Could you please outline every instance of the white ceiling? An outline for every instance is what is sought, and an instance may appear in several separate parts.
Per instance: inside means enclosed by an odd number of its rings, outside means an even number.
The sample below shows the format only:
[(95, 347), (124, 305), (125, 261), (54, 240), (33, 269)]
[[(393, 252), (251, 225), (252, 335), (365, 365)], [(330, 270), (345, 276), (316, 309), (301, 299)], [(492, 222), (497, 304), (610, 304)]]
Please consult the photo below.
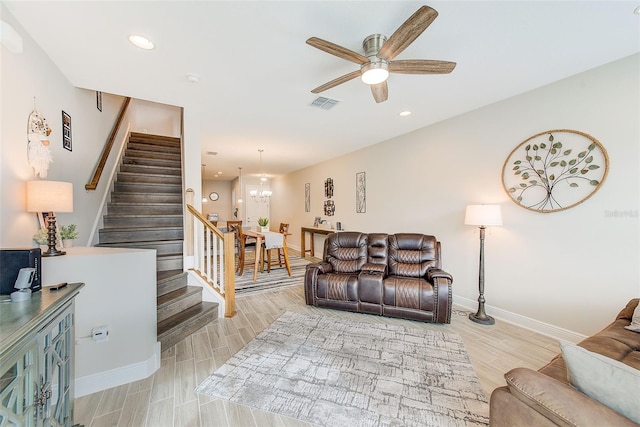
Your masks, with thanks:
[[(640, 1), (440, 1), (427, 3), (408, 1), (70, 1), (2, 1), (75, 86), (199, 110), (200, 115), (202, 150), (207, 178), (220, 169), (224, 180), (237, 176), (237, 166), (243, 166), (243, 174), (259, 174), (259, 148), (264, 149), (264, 172), (271, 176), (293, 171), (365, 147), (598, 66), (640, 51), (640, 16), (633, 14)], [(362, 40), (369, 34), (382, 33), (388, 36), (424, 3), (440, 12), (434, 23), (396, 59), (438, 59), (458, 62), (455, 70), (449, 75), (390, 75), (388, 102), (376, 104), (368, 87), (357, 78), (320, 94), (342, 101), (330, 111), (309, 107), (315, 96), (310, 89), (356, 69), (356, 65), (306, 45), (305, 40), (314, 35), (361, 53)], [(132, 32), (152, 38), (157, 48), (149, 52), (135, 48), (126, 40)], [(198, 73), (201, 82), (194, 84), (186, 81), (186, 73)], [(399, 118), (398, 112), (408, 109), (414, 114)], [(209, 151), (219, 152), (216, 157), (204, 154)]]

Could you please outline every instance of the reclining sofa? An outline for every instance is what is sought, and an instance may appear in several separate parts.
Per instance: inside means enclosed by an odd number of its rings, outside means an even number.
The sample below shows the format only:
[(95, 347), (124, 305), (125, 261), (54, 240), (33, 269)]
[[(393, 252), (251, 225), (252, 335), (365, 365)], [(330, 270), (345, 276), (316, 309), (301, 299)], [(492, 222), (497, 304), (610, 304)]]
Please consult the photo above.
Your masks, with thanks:
[[(538, 371), (520, 367), (505, 373), (507, 386), (496, 388), (492, 393), (490, 400), (490, 425), (494, 427), (533, 426), (591, 426), (595, 427), (608, 426), (640, 426), (615, 410), (573, 387), (570, 383), (566, 363), (563, 357), (560, 353)], [(577, 345), (583, 348), (640, 370), (640, 333), (625, 329), (630, 323), (634, 312), (640, 301), (637, 297), (631, 300), (612, 323), (596, 334), (585, 339)], [(587, 375), (597, 378), (598, 373), (589, 368)], [(640, 389), (635, 396), (640, 406)]]
[(306, 304), (315, 306), (437, 323), (450, 323), (452, 299), (452, 276), (441, 269), (441, 255), (440, 244), (434, 236), (413, 233), (395, 234), (348, 232), (330, 233), (325, 241), (322, 262), (307, 265), (304, 280)]

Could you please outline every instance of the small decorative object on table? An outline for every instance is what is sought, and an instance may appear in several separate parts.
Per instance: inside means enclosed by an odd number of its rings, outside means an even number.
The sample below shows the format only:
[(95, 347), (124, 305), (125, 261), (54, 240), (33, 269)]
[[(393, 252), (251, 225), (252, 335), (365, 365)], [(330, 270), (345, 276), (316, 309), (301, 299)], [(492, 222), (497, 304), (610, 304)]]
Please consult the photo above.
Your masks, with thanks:
[(46, 251), (48, 248), (48, 229), (45, 227), (43, 227), (38, 230), (38, 232), (33, 236), (33, 240), (39, 245), (42, 250), (42, 251)]
[(266, 232), (269, 231), (268, 225), (269, 221), (269, 219), (264, 217), (260, 217), (259, 219), (258, 217), (258, 222), (259, 226), (258, 231), (262, 232)]
[(68, 225), (70, 226), (61, 225), (60, 234), (62, 241), (64, 248), (73, 247), (73, 240), (78, 237), (78, 233), (76, 229), (77, 226), (74, 224)]

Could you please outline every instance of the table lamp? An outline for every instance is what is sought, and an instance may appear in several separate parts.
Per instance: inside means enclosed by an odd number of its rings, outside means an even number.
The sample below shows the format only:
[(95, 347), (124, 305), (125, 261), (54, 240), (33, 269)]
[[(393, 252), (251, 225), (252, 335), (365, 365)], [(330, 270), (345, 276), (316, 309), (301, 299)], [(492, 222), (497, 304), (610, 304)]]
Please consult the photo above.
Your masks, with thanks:
[(486, 325), (492, 325), (496, 322), (492, 317), (487, 315), (485, 311), (484, 284), (484, 248), (485, 232), (486, 226), (502, 226), (502, 220), (500, 205), (470, 205), (466, 207), (465, 220), (465, 225), (474, 225), (479, 226), (480, 232), (479, 280), (479, 287), (478, 310), (475, 314), (471, 313), (468, 317), (474, 322)]
[(42, 253), (42, 257), (48, 257), (65, 255), (67, 253), (56, 249), (56, 220), (54, 212), (73, 212), (73, 184), (66, 182), (38, 180), (38, 181), (27, 181), (27, 212), (48, 212), (48, 250)]

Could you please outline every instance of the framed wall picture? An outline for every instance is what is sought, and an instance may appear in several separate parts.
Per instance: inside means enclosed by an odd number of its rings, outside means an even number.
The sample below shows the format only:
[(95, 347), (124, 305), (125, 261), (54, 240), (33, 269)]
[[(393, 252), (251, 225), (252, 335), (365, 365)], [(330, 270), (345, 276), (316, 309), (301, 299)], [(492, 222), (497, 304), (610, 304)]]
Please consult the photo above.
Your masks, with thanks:
[(310, 204), (310, 183), (305, 183), (305, 212), (309, 212), (311, 211)]
[(333, 197), (334, 192), (334, 188), (333, 179), (331, 178), (327, 178), (324, 183), (325, 187), (325, 197), (329, 199)]
[(356, 174), (356, 213), (366, 213), (366, 172), (360, 172)]
[(63, 111), (62, 112), (62, 120), (63, 142), (63, 147), (68, 150), (72, 152), (72, 142), (71, 123), (71, 119), (70, 115)]

